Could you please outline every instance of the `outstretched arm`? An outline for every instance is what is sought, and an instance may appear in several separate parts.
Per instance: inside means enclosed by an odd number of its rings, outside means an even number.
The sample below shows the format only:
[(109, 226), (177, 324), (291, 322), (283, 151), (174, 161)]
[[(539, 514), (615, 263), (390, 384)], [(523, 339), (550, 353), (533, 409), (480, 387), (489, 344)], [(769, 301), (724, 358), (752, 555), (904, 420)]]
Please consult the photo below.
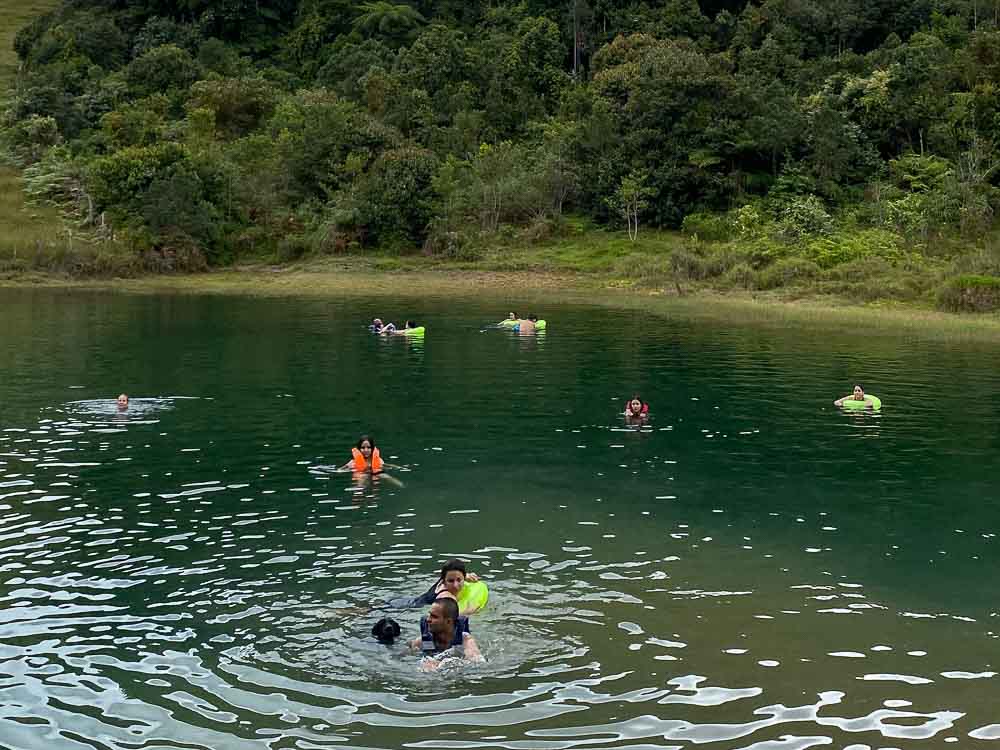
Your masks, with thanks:
[(478, 663), (486, 662), (484, 657), (483, 657), (476, 641), (470, 633), (465, 633), (463, 637), (463, 646), (465, 658), (473, 662)]

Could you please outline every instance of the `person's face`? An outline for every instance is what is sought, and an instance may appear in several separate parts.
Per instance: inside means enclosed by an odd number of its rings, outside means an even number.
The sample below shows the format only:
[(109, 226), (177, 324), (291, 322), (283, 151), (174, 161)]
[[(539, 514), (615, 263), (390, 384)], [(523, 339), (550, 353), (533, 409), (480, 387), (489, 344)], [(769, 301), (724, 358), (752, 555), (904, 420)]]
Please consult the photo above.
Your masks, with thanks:
[(641, 402), (637, 399), (633, 399), (630, 403), (630, 408), (634, 413), (638, 413), (641, 409)]
[(362, 454), (366, 459), (371, 457), (373, 450), (372, 444), (368, 441), (363, 441), (359, 447), (359, 449)]
[(452, 621), (445, 618), (442, 605), (436, 603), (432, 605), (428, 615), (428, 628), (432, 634), (446, 633), (453, 625)]
[(465, 581), (465, 576), (461, 571), (451, 570), (446, 572), (443, 583), (444, 583), (444, 588), (456, 597), (463, 586)]
[(855, 386), (853, 390), (853, 395), (855, 400), (861, 400), (864, 398), (864, 394), (863, 389), (859, 386)]
[(121, 394), (117, 399), (117, 404), (118, 408), (123, 409), (128, 407), (129, 401), (127, 394)]
[(508, 318), (511, 320), (516, 320), (516, 315), (512, 312), (510, 312)]

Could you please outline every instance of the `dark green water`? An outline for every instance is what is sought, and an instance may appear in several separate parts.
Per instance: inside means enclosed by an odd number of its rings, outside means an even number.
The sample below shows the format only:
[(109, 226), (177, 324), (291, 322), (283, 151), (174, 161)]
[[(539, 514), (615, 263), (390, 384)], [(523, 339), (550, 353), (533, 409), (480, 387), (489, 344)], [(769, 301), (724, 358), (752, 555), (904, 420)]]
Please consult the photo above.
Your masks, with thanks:
[[(1000, 514), (1000, 352), (987, 346), (947, 345), (861, 331), (759, 330), (568, 306), (539, 309), (551, 329), (533, 339), (480, 327), (505, 315), (508, 305), (480, 300), (259, 300), (212, 297), (144, 297), (0, 291), (0, 746), (18, 748), (626, 748), (991, 747), (1000, 736), (997, 618)], [(423, 592), (441, 560), (461, 555), (491, 586), (491, 604), (472, 624), (488, 663), (424, 674), (416, 657), (377, 645), (367, 632), (380, 612), (362, 611), (373, 599)], [(366, 486), (316, 467), (344, 463), (359, 433), (372, 432), (405, 486), (381, 480)], [(372, 315), (427, 323), (425, 342), (375, 339), (364, 328)], [(844, 415), (830, 405), (858, 379), (884, 400), (882, 414)], [(626, 429), (618, 412), (634, 390), (651, 402), (653, 416), (645, 431)], [(134, 397), (128, 413), (118, 414), (111, 400), (123, 390)], [(393, 613), (412, 637), (420, 611)]]

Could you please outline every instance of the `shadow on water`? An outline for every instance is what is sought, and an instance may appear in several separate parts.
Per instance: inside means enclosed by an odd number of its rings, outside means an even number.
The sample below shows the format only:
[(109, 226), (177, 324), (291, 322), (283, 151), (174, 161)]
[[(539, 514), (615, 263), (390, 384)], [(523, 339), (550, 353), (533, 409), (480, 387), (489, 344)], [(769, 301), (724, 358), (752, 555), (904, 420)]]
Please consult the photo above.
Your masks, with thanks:
[[(797, 329), (761, 332), (568, 305), (544, 311), (554, 327), (542, 338), (479, 330), (504, 312), (486, 302), (410, 301), (406, 310), (429, 326), (425, 341), (380, 340), (364, 329), (384, 300), (299, 301), (3, 293), (10, 334), (0, 341), (0, 676), (0, 744), (13, 747), (483, 747), (539, 749), (591, 747), (983, 747), (1000, 736), (995, 649), (996, 481), (1000, 418), (996, 353), (905, 338), (870, 341)], [(471, 623), (488, 662), (425, 673), (402, 642), (382, 647), (369, 634), (374, 619), (392, 613), (409, 639), (417, 636), (420, 610), (390, 611), (378, 603), (426, 590), (442, 560), (462, 556), (490, 585), (490, 604)], [(398, 481), (339, 471), (361, 433), (374, 434)], [(881, 413), (844, 413), (831, 405), (858, 378), (884, 401)], [(650, 419), (628, 425), (620, 405), (637, 391), (652, 404)], [(112, 398), (123, 389), (134, 395), (127, 412), (119, 413)]]

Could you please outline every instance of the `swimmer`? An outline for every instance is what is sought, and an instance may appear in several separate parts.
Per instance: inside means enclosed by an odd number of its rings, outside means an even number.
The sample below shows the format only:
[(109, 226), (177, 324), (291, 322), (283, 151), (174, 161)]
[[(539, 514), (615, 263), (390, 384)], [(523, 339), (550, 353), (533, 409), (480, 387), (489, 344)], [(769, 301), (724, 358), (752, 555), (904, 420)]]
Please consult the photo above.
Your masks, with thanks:
[(643, 418), (648, 417), (649, 411), (649, 405), (642, 401), (639, 395), (635, 394), (626, 404), (624, 414), (628, 418)]
[(364, 487), (370, 478), (376, 476), (400, 488), (405, 486), (402, 481), (384, 472), (386, 468), (402, 469), (402, 467), (383, 461), (373, 438), (367, 435), (362, 435), (352, 450), (352, 459), (338, 469), (341, 471), (352, 471), (357, 485)]
[(372, 323), (369, 327), (370, 331), (377, 335), (389, 335), (396, 332), (396, 326), (392, 323), (383, 323), (382, 319), (378, 318), (373, 318)]
[(530, 335), (536, 332), (537, 315), (533, 314), (529, 314), (529, 316), (525, 319), (520, 320), (515, 328), (521, 335)]
[[(467, 573), (464, 561), (457, 559), (450, 559), (442, 566), (438, 580), (423, 594), (415, 598), (397, 598), (389, 601), (389, 606), (400, 608), (411, 608), (429, 605), (441, 597), (457, 598), (466, 581), (476, 582), (481, 579), (474, 573)], [(470, 615), (478, 611), (481, 606), (471, 603), (459, 614)]]
[(128, 409), (129, 403), (129, 398), (127, 394), (123, 393), (117, 397), (117, 407), (119, 411), (124, 411)]
[[(427, 615), (420, 619), (420, 636), (409, 643), (412, 650), (419, 651), (426, 656), (435, 656), (455, 648), (459, 649), (458, 655), (469, 661), (478, 662), (485, 662), (476, 641), (470, 632), (468, 618), (459, 615), (458, 607), (453, 598), (440, 598), (433, 603)], [(434, 671), (442, 665), (439, 660), (426, 660), (421, 667), (424, 671)]]
[(513, 327), (518, 324), (519, 320), (514, 312), (509, 312), (507, 318), (503, 320), (496, 324), (497, 327)]
[(362, 435), (352, 452), (352, 459), (342, 466), (341, 470), (353, 469), (354, 471), (375, 474), (382, 472), (384, 465), (379, 451), (373, 439), (367, 435)]
[(868, 406), (874, 407), (874, 402), (871, 397), (865, 395), (863, 387), (859, 384), (856, 384), (851, 395), (843, 397), (834, 401), (834, 405), (838, 407), (842, 407), (845, 401), (864, 401), (866, 409)]

